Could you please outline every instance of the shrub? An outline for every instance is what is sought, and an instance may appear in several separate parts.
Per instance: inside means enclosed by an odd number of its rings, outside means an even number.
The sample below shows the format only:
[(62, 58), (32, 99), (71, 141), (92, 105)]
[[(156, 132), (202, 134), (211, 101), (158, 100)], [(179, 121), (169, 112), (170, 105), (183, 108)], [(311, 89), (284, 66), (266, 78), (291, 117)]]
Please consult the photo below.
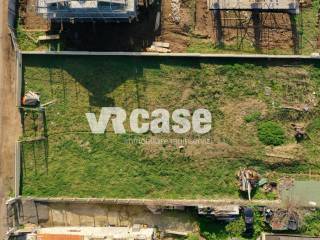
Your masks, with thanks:
[(283, 144), (285, 141), (285, 135), (284, 131), (281, 127), (281, 126), (276, 123), (271, 121), (261, 123), (258, 127), (258, 134), (259, 140), (263, 143), (267, 145), (272, 145), (277, 146)]
[(253, 122), (259, 120), (261, 116), (261, 112), (257, 112), (259, 111), (255, 112), (254, 112), (245, 116), (244, 119), (247, 123)]
[(238, 219), (229, 223), (226, 227), (226, 231), (228, 232), (231, 237), (241, 237), (241, 236), (245, 229), (245, 225), (244, 220), (242, 217)]
[(304, 220), (304, 223), (301, 230), (305, 234), (313, 236), (320, 236), (320, 212), (319, 210), (306, 216)]
[(208, 240), (218, 240), (219, 239), (216, 235), (215, 233), (204, 232), (203, 234), (202, 234), (205, 239)]
[(320, 131), (320, 118), (317, 118), (314, 120), (308, 125), (306, 131), (307, 129), (308, 133), (312, 134), (312, 133)]
[(186, 239), (187, 240), (199, 240), (199, 236), (195, 234), (189, 234)]

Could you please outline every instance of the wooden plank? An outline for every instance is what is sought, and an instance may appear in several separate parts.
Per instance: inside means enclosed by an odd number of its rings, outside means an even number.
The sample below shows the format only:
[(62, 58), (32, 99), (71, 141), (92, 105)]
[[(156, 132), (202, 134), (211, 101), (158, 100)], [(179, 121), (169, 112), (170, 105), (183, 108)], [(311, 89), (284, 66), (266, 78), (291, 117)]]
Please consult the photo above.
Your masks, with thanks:
[(157, 47), (168, 48), (170, 47), (170, 44), (166, 42), (153, 42), (153, 44), (152, 45)]
[(165, 53), (169, 53), (172, 51), (166, 48), (161, 47), (157, 47), (153, 45), (145, 50), (148, 52), (152, 52)]
[(60, 35), (56, 34), (58, 35), (43, 35), (38, 37), (38, 41), (43, 41), (52, 40), (56, 40), (60, 39)]

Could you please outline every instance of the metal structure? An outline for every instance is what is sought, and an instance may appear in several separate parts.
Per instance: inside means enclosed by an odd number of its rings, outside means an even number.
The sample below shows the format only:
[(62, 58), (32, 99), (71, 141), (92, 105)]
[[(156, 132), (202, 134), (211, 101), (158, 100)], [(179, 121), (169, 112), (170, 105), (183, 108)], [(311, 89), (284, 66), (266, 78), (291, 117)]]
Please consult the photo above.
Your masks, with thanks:
[(214, 10), (278, 10), (291, 11), (297, 13), (298, 13), (299, 9), (299, 1), (295, 0), (207, 0), (209, 9)]
[(137, 17), (138, 0), (37, 0), (37, 4), (36, 7), (37, 13), (43, 15), (43, 17), (49, 20), (60, 21), (71, 21), (75, 20), (88, 21), (96, 20), (113, 21), (119, 21), (130, 22)]
[(269, 40), (274, 36), (276, 31), (278, 30), (291, 36), (294, 54), (298, 54), (300, 47), (300, 37), (298, 33), (297, 26), (301, 23), (301, 19), (296, 17), (299, 12), (299, 1), (295, 0), (207, 0), (208, 8), (212, 11), (214, 19), (217, 45), (223, 46), (226, 38), (234, 39), (237, 49), (244, 49), (246, 44), (253, 45), (258, 52), (262, 49), (272, 49), (272, 41)]

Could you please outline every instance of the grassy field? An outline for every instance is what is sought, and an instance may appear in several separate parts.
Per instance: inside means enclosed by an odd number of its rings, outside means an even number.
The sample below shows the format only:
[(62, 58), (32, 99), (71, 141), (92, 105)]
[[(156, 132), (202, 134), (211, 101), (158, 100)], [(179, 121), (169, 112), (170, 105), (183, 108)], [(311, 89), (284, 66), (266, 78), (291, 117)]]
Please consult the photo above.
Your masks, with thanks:
[[(320, 90), (320, 69), (312, 63), (246, 62), (198, 59), (107, 57), (24, 56), (24, 91), (32, 90), (40, 93), (42, 103), (57, 100), (52, 104), (47, 106), (44, 115), (36, 111), (25, 111), (24, 116), (22, 195), (51, 196), (134, 198), (200, 198), (239, 197), (236, 184), (235, 173), (240, 167), (247, 166), (253, 167), (271, 179), (276, 179), (284, 174), (297, 174), (300, 179), (311, 169), (313, 174), (320, 174), (320, 118), (318, 105)], [(101, 107), (114, 106), (125, 108), (128, 114), (135, 108), (144, 108), (151, 111), (158, 108), (165, 108), (171, 111), (178, 108), (194, 110), (198, 108), (208, 108), (213, 115), (213, 129), (207, 134), (201, 136), (191, 133), (178, 136), (174, 133), (155, 135), (150, 133), (139, 135), (131, 133), (116, 135), (109, 128), (106, 134), (96, 135), (91, 133), (85, 114), (89, 112), (99, 113)], [(267, 121), (272, 121), (280, 126), (285, 133), (283, 145), (278, 146), (266, 146), (259, 140), (257, 129), (260, 124)], [(302, 124), (307, 129), (310, 139), (299, 144), (295, 143), (292, 123)], [(308, 106), (308, 111), (289, 110), (287, 106), (296, 108)], [(137, 143), (137, 140), (151, 140), (155, 140), (149, 144)], [(255, 198), (268, 198), (263, 193), (257, 192)], [(190, 141), (185, 144), (179, 143), (181, 139)], [(185, 145), (184, 151), (179, 150), (179, 145)], [(42, 140), (42, 136), (47, 136), (47, 140)], [(159, 144), (160, 140), (168, 140)]]

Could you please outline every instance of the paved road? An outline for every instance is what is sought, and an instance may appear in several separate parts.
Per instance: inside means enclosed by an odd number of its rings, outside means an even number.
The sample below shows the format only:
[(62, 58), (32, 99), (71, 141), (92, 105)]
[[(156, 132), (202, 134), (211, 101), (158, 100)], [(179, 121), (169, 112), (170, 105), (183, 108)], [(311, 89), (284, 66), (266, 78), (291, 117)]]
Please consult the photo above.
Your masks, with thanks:
[(19, 115), (16, 106), (15, 94), (16, 90), (15, 79), (15, 68), (14, 53), (11, 44), (7, 26), (7, 14), (8, 0), (0, 0), (0, 239), (2, 239), (6, 231), (6, 222), (5, 201), (8, 195), (13, 193), (14, 165), (14, 151), (15, 143), (18, 138), (20, 130)]

